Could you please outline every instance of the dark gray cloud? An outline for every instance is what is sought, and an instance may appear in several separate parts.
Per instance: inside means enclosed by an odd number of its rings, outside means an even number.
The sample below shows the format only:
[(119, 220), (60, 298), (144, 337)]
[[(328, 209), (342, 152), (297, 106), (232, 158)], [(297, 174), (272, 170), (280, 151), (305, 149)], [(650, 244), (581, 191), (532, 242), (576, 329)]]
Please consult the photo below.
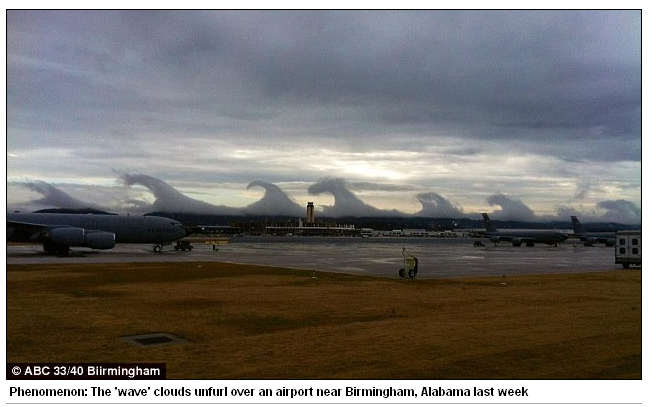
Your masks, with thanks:
[[(127, 193), (118, 198), (116, 189), (95, 193), (105, 204), (75, 198), (61, 188), (42, 181), (24, 182), (17, 185), (37, 193), (43, 197), (8, 206), (8, 210), (31, 211), (47, 208), (64, 208), (75, 209), (88, 208), (135, 213), (145, 213), (155, 211), (167, 212), (229, 215), (284, 216), (303, 217), (305, 209), (288, 196), (279, 186), (268, 182), (257, 180), (250, 183), (247, 188), (260, 187), (265, 188), (265, 194), (261, 199), (242, 208), (219, 206), (188, 197), (162, 180), (143, 174), (119, 174), (120, 182), (129, 187), (136, 185), (145, 186), (155, 197), (153, 204)], [(467, 213), (440, 194), (432, 192), (421, 193), (414, 196), (423, 207), (420, 211), (412, 214), (394, 210), (382, 210), (366, 203), (349, 190), (350, 183), (343, 179), (335, 178), (325, 178), (310, 186), (308, 191), (313, 195), (326, 193), (334, 196), (334, 205), (323, 205), (317, 212), (319, 216), (338, 217), (393, 217), (414, 216), (435, 218), (444, 217), (477, 219), (480, 213)], [(556, 205), (556, 215), (537, 216), (522, 200), (510, 198), (503, 194), (494, 194), (487, 198), (489, 205), (502, 207), (489, 214), (499, 220), (550, 221), (567, 219), (572, 215), (584, 216), (587, 222), (614, 222), (628, 224), (641, 224), (641, 209), (632, 202), (625, 200), (608, 200), (597, 202), (593, 211), (587, 211), (573, 205)], [(366, 184), (369, 189), (374, 190), (377, 184)], [(380, 190), (386, 192), (391, 189), (384, 186)], [(82, 191), (88, 193), (91, 188), (87, 187)], [(400, 186), (398, 190), (406, 190)]]
[(352, 192), (348, 189), (348, 185), (346, 180), (339, 178), (328, 177), (320, 180), (308, 188), (308, 192), (313, 195), (317, 195), (325, 193), (333, 195), (334, 199), (334, 205), (327, 205), (321, 208), (322, 215), (333, 217), (355, 216), (360, 217), (395, 216), (409, 216), (396, 210), (382, 210), (365, 203)]
[(607, 212), (601, 218), (605, 220), (610, 219), (615, 219), (616, 222), (621, 222), (631, 224), (638, 224), (642, 222), (641, 209), (631, 202), (626, 200), (606, 200), (598, 203), (598, 207)]
[(93, 203), (78, 199), (51, 184), (41, 181), (31, 181), (29, 182), (20, 183), (21, 186), (42, 196), (39, 198), (28, 201), (21, 202), (13, 204), (11, 209), (26, 211), (32, 211), (50, 208), (57, 208), (80, 209), (87, 208), (100, 209), (100, 207)]
[(157, 178), (143, 174), (121, 174), (120, 177), (127, 186), (141, 185), (149, 189), (156, 198), (151, 207), (151, 211), (176, 212), (185, 213), (208, 214), (237, 215), (242, 214), (241, 210), (236, 208), (230, 208), (222, 205), (220, 206), (210, 204), (206, 202), (191, 198), (183, 194), (165, 182)]
[(421, 193), (416, 196), (416, 198), (422, 205), (422, 209), (415, 216), (428, 217), (448, 217), (459, 218), (465, 216), (462, 209), (453, 204), (447, 199), (437, 193)]
[(247, 206), (244, 210), (246, 214), (277, 216), (283, 215), (301, 217), (305, 214), (305, 209), (294, 201), (276, 185), (264, 181), (256, 180), (248, 184), (247, 188), (260, 187), (265, 188), (265, 195), (258, 201)]
[(621, 200), (607, 200), (598, 202), (593, 211), (581, 211), (581, 209), (575, 206), (562, 205), (557, 208), (557, 212), (555, 219), (562, 220), (572, 215), (576, 215), (584, 218), (586, 222), (613, 222), (631, 225), (637, 225), (642, 223), (642, 219), (641, 208), (632, 202)]
[(72, 197), (63, 191), (49, 184), (42, 181), (26, 182), (26, 186), (30, 189), (43, 195), (43, 197), (33, 202), (34, 204), (59, 208), (69, 208), (73, 209), (88, 208), (94, 207), (95, 205)]
[[(8, 97), (11, 107), (39, 108), (55, 121), (73, 105), (82, 106), (91, 117), (77, 117), (62, 123), (75, 130), (88, 121), (110, 125), (118, 134), (129, 132), (125, 123), (177, 131), (191, 128), (207, 135), (215, 132), (222, 116), (237, 119), (277, 118), (287, 109), (306, 106), (327, 109), (314, 119), (329, 120), (336, 109), (351, 108), (353, 124), (369, 127), (373, 124), (412, 127), (430, 135), (436, 124), (466, 132), (468, 137), (531, 139), (539, 144), (543, 133), (551, 129), (551, 139), (611, 140), (621, 137), (639, 145), (641, 96), (640, 87), (640, 13), (612, 11), (437, 11), (405, 12), (393, 11), (151, 12), (69, 11), (17, 12), (9, 12), (8, 29), (21, 35), (8, 36), (9, 65)], [(186, 110), (205, 119), (196, 123), (180, 120)], [(108, 124), (108, 115), (124, 118)], [(173, 111), (179, 113), (168, 120), (165, 113)], [(592, 155), (599, 149), (589, 149), (583, 154)]]
[[(356, 183), (416, 185), (410, 196), (436, 190), (457, 199), (465, 211), (477, 211), (485, 197), (499, 191), (521, 197), (543, 214), (575, 195), (577, 186), (588, 183), (608, 196), (587, 196), (585, 203), (590, 209), (601, 199), (640, 201), (641, 137), (641, 12), (616, 10), (524, 11), (49, 11), (7, 11), (7, 176), (12, 182), (26, 176), (54, 183), (79, 177), (81, 184), (112, 178), (107, 168), (152, 174), (180, 185), (187, 183), (208, 190), (217, 182), (246, 184), (253, 179), (310, 183), (325, 177), (346, 178)], [(587, 180), (600, 165), (607, 166), (606, 174)], [(526, 156), (540, 164), (534, 168), (515, 159)], [(481, 174), (475, 193), (468, 174)]]
[(533, 210), (529, 208), (526, 204), (519, 200), (512, 199), (504, 194), (494, 194), (487, 199), (490, 206), (501, 206), (503, 209), (492, 211), (489, 215), (495, 219), (506, 220), (533, 221), (537, 219)]

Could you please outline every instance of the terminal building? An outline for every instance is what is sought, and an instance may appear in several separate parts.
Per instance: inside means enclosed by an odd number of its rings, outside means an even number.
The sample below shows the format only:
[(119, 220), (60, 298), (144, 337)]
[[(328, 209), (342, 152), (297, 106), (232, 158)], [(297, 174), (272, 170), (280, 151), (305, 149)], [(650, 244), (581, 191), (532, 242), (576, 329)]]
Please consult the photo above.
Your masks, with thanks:
[(463, 237), (463, 235), (449, 231), (428, 231), (425, 229), (397, 229), (389, 231), (377, 231), (372, 228), (356, 228), (354, 224), (343, 224), (335, 222), (321, 222), (316, 219), (314, 213), (314, 206), (313, 202), (308, 202), (307, 206), (305, 219), (300, 219), (296, 222), (289, 222), (266, 224), (264, 233), (268, 235), (281, 236), (344, 236), (377, 237), (424, 237), (428, 238)]
[[(376, 218), (316, 219), (314, 202), (308, 202), (304, 218), (280, 217), (220, 218), (214, 218), (205, 216), (186, 219), (186, 224), (199, 225), (192, 228), (195, 235), (204, 236), (220, 236), (225, 237), (242, 235), (297, 236), (319, 236), (370, 237), (457, 238), (471, 236), (471, 231), (462, 229), (458, 230), (446, 230), (433, 224), (428, 225), (425, 219), (420, 222), (408, 218), (390, 219), (386, 218), (380, 219)], [(217, 224), (227, 224), (230, 226), (212, 226), (213, 221)], [(421, 228), (426, 225), (430, 228)]]
[(360, 232), (353, 224), (342, 224), (329, 222), (325, 223), (319, 222), (315, 219), (313, 202), (307, 202), (306, 219), (298, 219), (298, 222), (293, 224), (289, 222), (269, 224), (265, 225), (265, 234), (271, 235), (284, 236), (292, 235), (293, 236), (358, 236)]

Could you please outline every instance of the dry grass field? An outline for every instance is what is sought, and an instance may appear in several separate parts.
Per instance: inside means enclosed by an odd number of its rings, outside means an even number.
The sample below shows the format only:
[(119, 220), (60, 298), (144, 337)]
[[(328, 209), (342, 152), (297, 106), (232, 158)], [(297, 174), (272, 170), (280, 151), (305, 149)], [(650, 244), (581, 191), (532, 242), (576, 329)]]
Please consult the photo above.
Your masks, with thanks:
[[(308, 271), (214, 263), (111, 264), (7, 266), (7, 362), (165, 362), (168, 378), (249, 379), (638, 379), (642, 378), (641, 299), (641, 270), (616, 270), (594, 273), (428, 280), (391, 279), (317, 272)], [(189, 342), (164, 346), (137, 346), (124, 342), (121, 337), (162, 331), (182, 337)]]

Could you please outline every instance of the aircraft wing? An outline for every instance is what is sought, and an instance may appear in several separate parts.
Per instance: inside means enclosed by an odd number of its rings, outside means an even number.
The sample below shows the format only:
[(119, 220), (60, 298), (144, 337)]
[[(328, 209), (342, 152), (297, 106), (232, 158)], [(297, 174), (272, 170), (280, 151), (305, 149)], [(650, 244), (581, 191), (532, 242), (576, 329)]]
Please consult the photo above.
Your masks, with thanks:
[(489, 234), (488, 237), (493, 243), (504, 242), (509, 242), (513, 244), (513, 246), (519, 246), (522, 244), (533, 245), (536, 243), (547, 243), (540, 239), (532, 236), (514, 235)]
[(47, 239), (47, 235), (52, 227), (47, 225), (13, 221), (7, 221), (7, 237), (8, 241), (31, 242), (42, 242)]
[[(532, 237), (518, 236), (520, 237), (515, 237), (515, 242), (520, 241), (527, 244), (541, 243), (544, 242), (540, 239), (539, 239)], [(509, 241), (513, 241), (512, 239)]]
[(511, 242), (515, 242), (519, 241), (524, 242), (535, 243), (539, 241), (539, 240), (533, 237), (526, 236), (512, 235), (495, 235), (494, 237), (499, 241)]
[(115, 243), (115, 234), (99, 230), (86, 230), (82, 228), (68, 225), (48, 224), (42, 224), (7, 220), (7, 241), (12, 242), (20, 242), (43, 243), (52, 247), (65, 248), (67, 252), (69, 246), (74, 246), (87, 247), (95, 249), (110, 249), (114, 247)]

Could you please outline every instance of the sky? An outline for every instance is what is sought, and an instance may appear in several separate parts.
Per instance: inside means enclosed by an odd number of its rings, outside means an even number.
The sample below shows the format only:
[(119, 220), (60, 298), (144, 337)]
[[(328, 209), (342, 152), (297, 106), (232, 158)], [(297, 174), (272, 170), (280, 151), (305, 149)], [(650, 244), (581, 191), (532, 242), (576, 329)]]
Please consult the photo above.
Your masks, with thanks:
[(582, 220), (641, 223), (642, 175), (642, 28), (640, 11), (466, 11), (7, 11), (7, 209), (84, 203), (116, 211), (181, 210), (234, 214), (297, 214), (312, 200), (319, 214), (339, 216), (474, 216), (487, 211), (499, 219), (568, 221), (570, 215), (580, 215)]

